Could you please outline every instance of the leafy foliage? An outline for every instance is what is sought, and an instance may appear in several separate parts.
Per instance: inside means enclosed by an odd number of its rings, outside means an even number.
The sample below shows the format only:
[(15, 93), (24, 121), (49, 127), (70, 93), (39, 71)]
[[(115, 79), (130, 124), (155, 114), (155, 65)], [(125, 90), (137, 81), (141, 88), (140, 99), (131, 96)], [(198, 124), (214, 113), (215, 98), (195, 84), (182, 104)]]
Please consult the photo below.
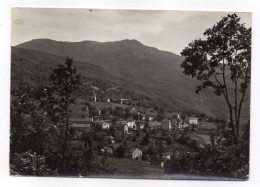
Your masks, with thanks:
[(122, 145), (120, 145), (116, 150), (116, 156), (120, 158), (124, 158), (126, 156), (127, 150), (126, 146)]
[(244, 25), (240, 23), (240, 18), (236, 14), (228, 15), (211, 28), (207, 29), (204, 33), (206, 40), (199, 39), (192, 42), (182, 51), (181, 55), (186, 57), (181, 66), (184, 70), (183, 73), (190, 76), (195, 77), (201, 82), (196, 91), (198, 93), (205, 88), (213, 88), (216, 95), (223, 95), (229, 110), (231, 127), (235, 136), (239, 136), (239, 123), (241, 110), (245, 97), (246, 91), (250, 83), (251, 65), (251, 28), (247, 29)]
[(10, 173), (16, 175), (37, 175), (41, 176), (52, 175), (74, 175), (79, 174), (86, 175), (96, 173), (113, 173), (108, 167), (106, 156), (100, 160), (94, 157), (92, 141), (92, 136), (87, 135), (83, 137), (86, 149), (84, 151), (80, 150), (69, 151), (68, 148), (72, 139), (73, 133), (68, 131), (68, 107), (74, 100), (73, 92), (79, 87), (80, 83), (77, 71), (72, 65), (72, 59), (67, 58), (65, 65), (59, 65), (57, 69), (54, 69), (50, 79), (51, 87), (43, 87), (21, 86), (16, 89), (12, 89), (11, 94), (11, 117), (10, 150)]
[(12, 162), (11, 167), (11, 171), (10, 169), (11, 174), (18, 175), (37, 175), (41, 176), (52, 175), (56, 175), (58, 174), (56, 170), (52, 170), (48, 168), (46, 163), (46, 159), (44, 156), (40, 155), (40, 156), (35, 153), (36, 152), (32, 153), (31, 151), (28, 151), (20, 154), (16, 153), (16, 155)]
[(193, 144), (194, 152), (188, 152), (177, 157), (172, 157), (172, 159), (166, 163), (166, 173), (180, 173), (198, 175), (209, 175), (223, 177), (238, 178), (242, 178), (244, 179), (248, 177), (249, 169), (249, 149), (248, 147), (249, 143), (247, 139), (242, 139), (240, 144), (236, 144), (232, 135), (223, 139), (218, 139), (217, 144), (210, 144), (204, 147), (199, 147)]

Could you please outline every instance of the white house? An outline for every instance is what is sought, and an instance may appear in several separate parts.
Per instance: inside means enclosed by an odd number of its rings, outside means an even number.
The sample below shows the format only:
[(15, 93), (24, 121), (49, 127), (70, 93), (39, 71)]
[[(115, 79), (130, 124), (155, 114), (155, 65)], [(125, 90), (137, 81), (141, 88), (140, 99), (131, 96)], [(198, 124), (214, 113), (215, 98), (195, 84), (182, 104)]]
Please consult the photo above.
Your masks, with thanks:
[(149, 121), (153, 121), (154, 119), (154, 117), (149, 117), (149, 119), (148, 117)]
[(139, 159), (139, 161), (142, 157), (142, 151), (140, 149), (136, 148), (131, 148), (129, 151), (129, 156), (133, 159)]
[(198, 122), (198, 118), (196, 117), (189, 117), (188, 119), (188, 123), (191, 124), (196, 124), (197, 126)]
[(109, 121), (103, 121), (102, 124), (102, 129), (109, 129), (111, 124)]
[(133, 119), (133, 121), (127, 121), (126, 124), (128, 127), (129, 128), (135, 130), (136, 130), (136, 123)]
[(189, 126), (188, 124), (182, 121), (182, 122), (179, 123), (178, 126), (179, 129), (183, 129)]
[(143, 130), (145, 126), (144, 124), (140, 124), (140, 126), (139, 126), (141, 130)]

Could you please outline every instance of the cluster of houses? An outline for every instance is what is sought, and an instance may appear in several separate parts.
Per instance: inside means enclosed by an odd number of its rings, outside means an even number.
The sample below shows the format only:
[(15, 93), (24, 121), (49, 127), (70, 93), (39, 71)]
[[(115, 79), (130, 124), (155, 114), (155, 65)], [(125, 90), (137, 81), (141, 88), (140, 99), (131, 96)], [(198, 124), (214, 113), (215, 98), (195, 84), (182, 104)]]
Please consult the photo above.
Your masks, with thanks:
[[(85, 133), (92, 132), (94, 127), (99, 126), (102, 130), (110, 129), (112, 126), (118, 130), (122, 130), (123, 134), (128, 134), (132, 131), (143, 130), (147, 127), (151, 130), (156, 129), (160, 129), (166, 131), (181, 130), (186, 128), (193, 124), (198, 125), (198, 117), (189, 117), (185, 120), (180, 119), (180, 114), (176, 113), (171, 117), (161, 121), (155, 120), (155, 116), (150, 116), (148, 120), (144, 119), (140, 120), (126, 119), (119, 119), (115, 121), (113, 125), (110, 119), (105, 119), (101, 117), (95, 117), (89, 118), (89, 110), (87, 106), (73, 106), (70, 111), (70, 116), (69, 121), (70, 127), (73, 127), (77, 131), (79, 135)], [(133, 110), (137, 110), (134, 107)], [(137, 111), (139, 114), (141, 113)]]
[[(130, 134), (135, 131), (160, 130), (165, 131), (169, 131), (182, 130), (189, 127), (194, 124), (197, 125), (198, 123), (198, 117), (187, 117), (186, 120), (181, 119), (180, 114), (176, 113), (160, 121), (156, 120), (156, 116), (149, 116), (145, 115), (139, 120), (135, 120), (131, 118), (127, 119), (118, 119), (112, 122), (108, 117), (101, 116), (89, 117), (89, 107), (81, 105), (75, 106), (77, 105), (71, 107), (69, 114), (70, 115), (69, 122), (69, 127), (75, 130), (75, 135), (74, 140), (80, 139), (84, 133), (94, 132), (94, 128), (98, 127), (98, 129), (107, 130), (113, 127), (118, 131), (125, 135)], [(134, 159), (142, 159), (143, 153), (141, 149), (137, 147), (132, 147), (128, 150), (127, 155), (128, 157)], [(159, 165), (163, 168), (166, 161), (171, 159), (172, 153), (167, 152), (159, 156), (160, 157), (155, 159), (160, 162)], [(113, 149), (110, 147), (102, 147), (100, 150), (102, 154), (113, 155)], [(108, 136), (109, 142), (112, 144), (116, 144), (115, 140), (113, 136)], [(143, 114), (137, 109), (132, 107), (131, 112), (135, 112), (139, 115)], [(122, 100), (122, 103), (127, 102), (127, 100)]]

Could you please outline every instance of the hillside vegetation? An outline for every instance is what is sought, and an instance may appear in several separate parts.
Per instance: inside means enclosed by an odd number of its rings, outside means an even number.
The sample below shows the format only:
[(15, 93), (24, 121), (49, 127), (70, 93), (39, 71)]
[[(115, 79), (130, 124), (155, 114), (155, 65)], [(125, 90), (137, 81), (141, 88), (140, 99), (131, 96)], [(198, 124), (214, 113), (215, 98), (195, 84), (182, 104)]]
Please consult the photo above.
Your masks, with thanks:
[[(46, 39), (37, 39), (19, 45), (12, 48), (12, 86), (17, 86), (22, 82), (36, 85), (39, 84), (47, 84), (48, 77), (51, 69), (58, 64), (63, 62), (65, 57), (69, 56), (76, 60), (75, 64), (84, 81), (93, 80), (102, 82), (113, 87), (123, 88), (132, 94), (143, 95), (151, 99), (154, 104), (159, 107), (177, 112), (190, 111), (198, 114), (203, 113), (216, 117), (226, 118), (227, 109), (222, 97), (216, 97), (211, 90), (206, 90), (199, 95), (194, 92), (198, 82), (190, 77), (183, 75), (181, 67), (182, 57), (172, 53), (158, 50), (158, 49), (146, 46), (135, 40), (127, 40), (101, 43), (92, 41), (72, 42), (62, 42)], [(243, 117), (249, 117), (249, 111), (244, 110)], [(248, 102), (244, 108), (248, 108)]]

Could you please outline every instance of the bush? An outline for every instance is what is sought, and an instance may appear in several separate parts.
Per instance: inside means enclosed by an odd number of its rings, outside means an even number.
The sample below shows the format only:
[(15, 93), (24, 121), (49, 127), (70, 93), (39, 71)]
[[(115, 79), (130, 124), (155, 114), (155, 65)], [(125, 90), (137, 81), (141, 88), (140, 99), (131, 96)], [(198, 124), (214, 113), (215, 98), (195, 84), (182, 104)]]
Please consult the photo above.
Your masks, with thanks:
[(119, 158), (124, 158), (125, 157), (127, 152), (127, 148), (123, 145), (120, 145), (115, 151), (115, 156)]
[(173, 142), (173, 137), (169, 136), (168, 136), (166, 140), (168, 145), (171, 145)]
[(190, 143), (190, 145), (193, 149), (197, 149), (198, 144), (197, 146), (197, 140), (193, 139)]
[[(240, 140), (240, 143), (235, 143), (234, 138), (230, 137), (228, 139), (217, 141), (217, 144), (209, 144), (203, 148), (197, 148), (194, 152), (190, 153), (184, 154), (177, 158), (173, 157), (170, 161), (166, 162), (165, 167), (165, 171), (170, 174), (177, 173), (181, 173), (198, 175), (212, 175), (222, 177), (238, 178), (245, 179), (248, 177), (249, 169), (249, 153), (248, 140)], [(191, 141), (191, 146), (195, 146), (196, 144), (194, 140)], [(185, 140), (185, 138), (182, 139)]]
[(47, 169), (46, 159), (44, 156), (40, 155), (36, 155), (36, 153), (33, 153), (30, 151), (19, 154), (16, 154), (16, 158), (14, 158), (10, 164), (11, 165), (10, 169), (10, 173), (14, 175), (36, 175), (40, 176), (51, 175), (57, 175), (57, 171), (56, 170), (52, 170), (48, 168)]
[(146, 134), (143, 139), (142, 141), (142, 145), (148, 145), (149, 143), (149, 134)]

